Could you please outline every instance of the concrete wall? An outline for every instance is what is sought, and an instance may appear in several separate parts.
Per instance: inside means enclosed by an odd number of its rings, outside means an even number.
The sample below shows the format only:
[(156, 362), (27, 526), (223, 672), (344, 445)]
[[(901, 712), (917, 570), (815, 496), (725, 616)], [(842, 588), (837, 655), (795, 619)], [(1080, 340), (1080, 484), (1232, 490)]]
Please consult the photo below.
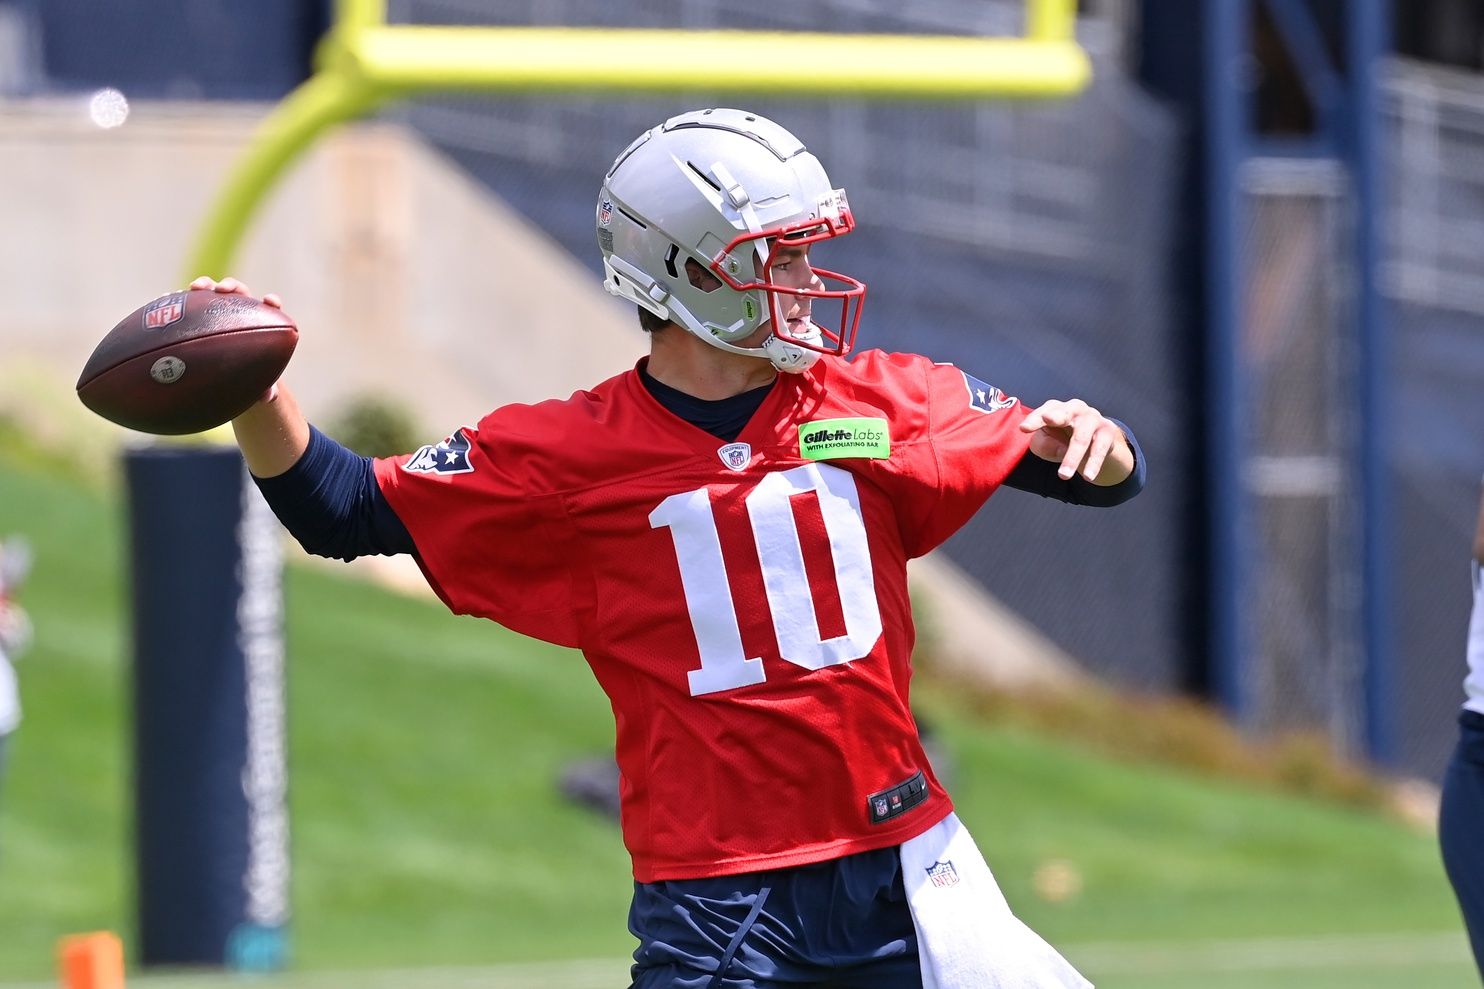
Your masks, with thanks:
[[(286, 376), (312, 417), (324, 417), (348, 393), (378, 388), (412, 403), (433, 439), (499, 404), (564, 395), (630, 367), (646, 347), (629, 308), (605, 296), (591, 271), (396, 126), (368, 123), (337, 130), (296, 164), (259, 215), (234, 272), (258, 292), (277, 291), (302, 329), (300, 348)], [(238, 105), (147, 104), (135, 107), (125, 126), (107, 131), (91, 125), (81, 103), (51, 101), (0, 105), (0, 363), (53, 368), (68, 389), (94, 345), (117, 321), (150, 298), (187, 281), (183, 263), (204, 211), (266, 110)]]

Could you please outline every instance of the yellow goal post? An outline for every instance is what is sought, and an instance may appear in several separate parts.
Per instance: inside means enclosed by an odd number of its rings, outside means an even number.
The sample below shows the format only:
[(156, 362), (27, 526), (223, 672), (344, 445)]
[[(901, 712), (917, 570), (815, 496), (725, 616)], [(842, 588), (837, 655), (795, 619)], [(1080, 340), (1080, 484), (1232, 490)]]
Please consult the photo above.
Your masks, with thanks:
[[(527, 27), (422, 26), (386, 23), (385, 0), (338, 0), (335, 24), (317, 51), (315, 74), (274, 108), (228, 177), (199, 230), (184, 275), (226, 275), (254, 212), (292, 160), (332, 125), (366, 114), (382, 102), (422, 92), (584, 92), (654, 94), (705, 91), (720, 94), (939, 99), (1069, 96), (1081, 91), (1091, 79), (1090, 61), (1075, 39), (1075, 0), (1026, 0), (1025, 35), (1006, 37)], [(814, 57), (790, 66), (788, 74), (715, 71), (735, 59), (738, 52), (809, 50)]]

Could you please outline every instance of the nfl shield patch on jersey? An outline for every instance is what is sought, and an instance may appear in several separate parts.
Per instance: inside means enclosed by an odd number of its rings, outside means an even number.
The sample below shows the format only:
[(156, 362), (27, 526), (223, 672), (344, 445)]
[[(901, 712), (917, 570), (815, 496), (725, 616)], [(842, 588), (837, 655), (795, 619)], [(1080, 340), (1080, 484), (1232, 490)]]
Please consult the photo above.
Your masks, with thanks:
[(735, 442), (719, 447), (718, 455), (725, 466), (731, 470), (739, 472), (745, 470), (751, 461), (752, 455), (750, 444), (743, 442)]
[(410, 473), (419, 474), (452, 474), (471, 473), (474, 469), (469, 457), (471, 444), (463, 429), (459, 429), (436, 445), (424, 445), (402, 465), (402, 469)]

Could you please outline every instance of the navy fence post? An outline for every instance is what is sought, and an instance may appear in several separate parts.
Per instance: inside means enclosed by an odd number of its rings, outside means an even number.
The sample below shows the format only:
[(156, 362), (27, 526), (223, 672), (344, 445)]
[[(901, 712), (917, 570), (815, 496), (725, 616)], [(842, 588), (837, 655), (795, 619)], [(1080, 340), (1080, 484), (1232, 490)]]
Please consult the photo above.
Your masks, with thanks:
[(288, 875), (280, 548), (275, 520), (250, 482), (236, 449), (176, 446), (132, 450), (125, 457), (132, 556), (135, 841), (140, 960), (145, 965), (221, 965), (244, 969), (269, 969), (284, 962), (288, 905)]
[(1247, 715), (1248, 699), (1243, 667), (1248, 643), (1239, 606), (1246, 584), (1246, 506), (1241, 475), (1246, 446), (1241, 413), (1242, 371), (1238, 342), (1242, 320), (1240, 287), (1242, 283), (1240, 165), (1247, 151), (1246, 59), (1250, 5), (1244, 0), (1219, 0), (1205, 3), (1203, 29), (1206, 64), (1203, 90), (1205, 122), (1206, 267), (1205, 271), (1207, 310), (1205, 365), (1207, 436), (1205, 491), (1209, 507), (1209, 650), (1214, 694), (1239, 723)]
[(1392, 420), (1386, 408), (1391, 391), (1386, 312), (1380, 286), (1383, 202), (1380, 172), (1383, 152), (1378, 78), (1390, 47), (1388, 24), (1392, 4), (1386, 0), (1365, 0), (1354, 5), (1346, 21), (1349, 63), (1350, 124), (1347, 148), (1354, 188), (1356, 311), (1362, 363), (1360, 377), (1362, 421), (1360, 430), (1363, 515), (1363, 569), (1366, 652), (1365, 673), (1365, 743), (1369, 758), (1383, 765), (1393, 764), (1398, 756), (1393, 728), (1396, 701), (1391, 692), (1394, 657), (1392, 630), (1391, 534), (1394, 524), (1391, 514), (1389, 449), (1385, 431)]

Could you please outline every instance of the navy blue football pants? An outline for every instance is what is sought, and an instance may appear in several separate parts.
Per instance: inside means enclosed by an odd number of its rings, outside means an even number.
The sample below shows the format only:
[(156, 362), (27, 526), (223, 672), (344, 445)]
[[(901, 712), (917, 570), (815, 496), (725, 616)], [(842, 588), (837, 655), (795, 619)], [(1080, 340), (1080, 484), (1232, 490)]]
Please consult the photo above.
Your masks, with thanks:
[(1466, 709), (1460, 717), (1460, 738), (1445, 775), (1440, 813), (1439, 836), (1444, 865), (1461, 907), (1476, 962), (1484, 976), (1484, 715)]
[(629, 919), (630, 931), (640, 940), (631, 973), (635, 989), (921, 989), (917, 941), (903, 883), (898, 849), (891, 847), (803, 867), (706, 879), (636, 883)]

